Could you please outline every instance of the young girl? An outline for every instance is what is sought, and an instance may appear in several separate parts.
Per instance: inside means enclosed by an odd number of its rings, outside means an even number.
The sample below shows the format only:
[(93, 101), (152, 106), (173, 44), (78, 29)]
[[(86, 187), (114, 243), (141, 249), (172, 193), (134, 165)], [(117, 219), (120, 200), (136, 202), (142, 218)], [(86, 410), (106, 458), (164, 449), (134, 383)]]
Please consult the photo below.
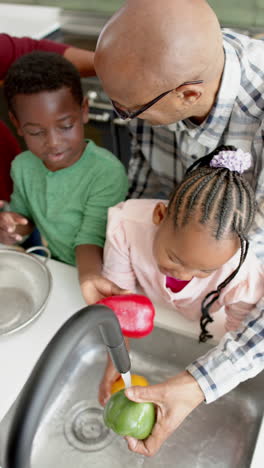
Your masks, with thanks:
[(242, 174), (251, 166), (251, 155), (233, 147), (220, 147), (212, 153), (194, 163), (188, 170), (181, 184), (178, 185), (169, 202), (153, 200), (129, 200), (109, 209), (108, 219), (107, 238), (104, 251), (104, 264), (103, 275), (121, 287), (134, 291), (139, 286), (153, 302), (172, 306), (179, 312), (191, 320), (200, 319), (201, 328), (200, 341), (205, 341), (211, 337), (206, 328), (208, 322), (213, 322), (210, 313), (214, 313), (224, 306), (227, 315), (226, 324), (227, 331), (236, 329), (244, 318), (253, 308), (264, 293), (264, 279), (263, 268), (249, 247), (247, 234), (254, 218), (255, 203), (253, 191)]

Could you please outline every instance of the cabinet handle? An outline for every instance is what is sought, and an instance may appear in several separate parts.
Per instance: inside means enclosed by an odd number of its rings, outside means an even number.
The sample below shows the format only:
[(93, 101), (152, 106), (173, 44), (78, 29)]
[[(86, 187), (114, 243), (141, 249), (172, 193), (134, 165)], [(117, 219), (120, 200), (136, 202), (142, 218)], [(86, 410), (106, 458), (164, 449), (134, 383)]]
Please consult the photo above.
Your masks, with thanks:
[(117, 117), (118, 118), (114, 118), (113, 121), (114, 124), (120, 126), (127, 126), (128, 124), (128, 122), (122, 119)]
[(111, 117), (110, 113), (106, 112), (104, 112), (101, 114), (89, 113), (89, 120), (92, 121), (102, 122), (106, 122), (110, 121), (110, 117)]

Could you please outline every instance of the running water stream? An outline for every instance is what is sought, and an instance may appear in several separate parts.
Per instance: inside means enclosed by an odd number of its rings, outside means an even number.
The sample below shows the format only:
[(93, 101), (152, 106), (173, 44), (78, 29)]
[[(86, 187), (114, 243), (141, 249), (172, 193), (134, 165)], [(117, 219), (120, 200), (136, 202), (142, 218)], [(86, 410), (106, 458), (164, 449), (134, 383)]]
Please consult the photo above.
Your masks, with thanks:
[(125, 384), (125, 388), (131, 387), (131, 374), (129, 370), (128, 372), (124, 373), (121, 374), (123, 380)]

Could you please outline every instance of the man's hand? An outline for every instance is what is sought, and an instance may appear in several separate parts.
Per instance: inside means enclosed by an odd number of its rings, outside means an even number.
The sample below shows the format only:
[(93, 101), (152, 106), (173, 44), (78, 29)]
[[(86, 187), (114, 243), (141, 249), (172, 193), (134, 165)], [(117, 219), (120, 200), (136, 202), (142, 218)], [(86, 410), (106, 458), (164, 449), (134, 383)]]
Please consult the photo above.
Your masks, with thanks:
[(132, 292), (119, 287), (114, 283), (100, 275), (91, 275), (86, 277), (84, 281), (81, 282), (81, 288), (83, 296), (87, 304), (93, 304), (97, 302), (103, 298), (115, 295), (128, 294)]
[(153, 402), (156, 406), (156, 421), (151, 435), (146, 439), (142, 441), (130, 437), (126, 437), (129, 449), (137, 453), (147, 456), (152, 456), (156, 454), (165, 441), (177, 428), (184, 420), (204, 399), (204, 395), (195, 379), (186, 370), (161, 384), (144, 387), (131, 387), (125, 391), (126, 396), (130, 399), (137, 402)]
[[(1, 242), (7, 245), (12, 245), (22, 240), (22, 235), (18, 233), (19, 226), (26, 226), (29, 222), (27, 218), (16, 213), (12, 212), (0, 212), (0, 242)], [(0, 207), (3, 206), (0, 201)]]

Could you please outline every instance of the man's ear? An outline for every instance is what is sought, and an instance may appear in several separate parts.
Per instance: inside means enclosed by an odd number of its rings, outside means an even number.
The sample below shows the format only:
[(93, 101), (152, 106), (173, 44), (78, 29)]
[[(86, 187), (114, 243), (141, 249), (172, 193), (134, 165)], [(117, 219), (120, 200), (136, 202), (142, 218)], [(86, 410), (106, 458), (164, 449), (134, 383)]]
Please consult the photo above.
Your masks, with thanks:
[(19, 122), (15, 115), (10, 111), (8, 112), (9, 118), (10, 120), (16, 129), (17, 132), (19, 136), (23, 136), (23, 133)]
[(173, 91), (173, 93), (176, 93), (177, 97), (181, 99), (185, 107), (192, 106), (197, 103), (197, 102), (201, 97), (203, 94), (203, 88), (199, 85), (190, 85), (192, 86), (187, 85), (183, 85)]
[(87, 96), (85, 97), (84, 98), (82, 104), (82, 118), (83, 124), (86, 124), (89, 120), (89, 107), (88, 100)]
[(167, 207), (163, 202), (159, 202), (155, 207), (153, 213), (152, 219), (154, 224), (159, 225), (164, 219), (167, 213)]
[(186, 106), (192, 106), (198, 102), (202, 95), (202, 92), (194, 89), (189, 89), (191, 90), (185, 90), (183, 94), (184, 96), (184, 101)]

